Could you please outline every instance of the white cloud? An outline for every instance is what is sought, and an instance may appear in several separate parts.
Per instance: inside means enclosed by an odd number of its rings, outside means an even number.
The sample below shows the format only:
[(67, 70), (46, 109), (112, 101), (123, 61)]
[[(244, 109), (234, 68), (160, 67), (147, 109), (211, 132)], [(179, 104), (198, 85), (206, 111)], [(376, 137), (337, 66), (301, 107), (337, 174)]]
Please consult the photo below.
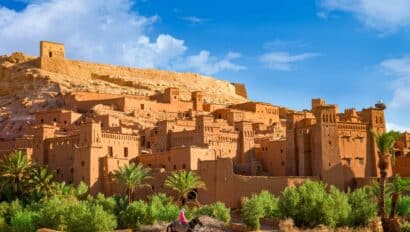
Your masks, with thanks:
[[(170, 68), (178, 61), (186, 59), (193, 59), (185, 54), (188, 50), (185, 41), (166, 34), (160, 34), (152, 40), (149, 35), (154, 23), (158, 20), (158, 16), (147, 17), (138, 14), (134, 9), (132, 0), (45, 0), (37, 0), (28, 2), (28, 6), (21, 11), (17, 11), (0, 6), (0, 54), (10, 53), (17, 50), (34, 55), (38, 54), (38, 44), (40, 40), (46, 40), (64, 43), (66, 47), (66, 53), (69, 58), (140, 67)], [(181, 65), (177, 66), (182, 70), (197, 71), (212, 71), (206, 73), (215, 73), (221, 70), (239, 70), (237, 65), (230, 63), (231, 59), (223, 58), (219, 60), (208, 53), (207, 68), (191, 65), (185, 66)], [(196, 56), (204, 55), (200, 53)]]
[(320, 6), (325, 12), (319, 12), (319, 17), (325, 18), (326, 12), (336, 11), (341, 11), (353, 13), (355, 16), (367, 26), (383, 32), (390, 32), (396, 30), (401, 27), (408, 27), (410, 24), (410, 0), (318, 0)]
[(286, 71), (290, 71), (295, 63), (316, 57), (320, 56), (320, 54), (318, 53), (304, 53), (292, 55), (287, 52), (270, 52), (265, 54), (260, 57), (260, 61), (266, 65), (267, 67), (275, 70)]
[(396, 78), (392, 82), (393, 94), (393, 98), (390, 104), (391, 107), (395, 108), (410, 109), (410, 56), (402, 56), (404, 57), (397, 58), (387, 59), (381, 62), (381, 67), (385, 69), (388, 73), (393, 75)]
[(190, 23), (191, 24), (201, 24), (206, 22), (210, 20), (207, 19), (194, 16), (187, 16), (185, 17), (181, 17), (181, 19)]
[(234, 52), (229, 52), (223, 59), (219, 59), (211, 55), (209, 51), (203, 50), (196, 55), (189, 56), (184, 59), (174, 66), (178, 69), (185, 68), (196, 70), (206, 75), (210, 75), (226, 70), (230, 70), (237, 71), (245, 69), (247, 67), (240, 65), (235, 64), (231, 61), (234, 59), (240, 58), (241, 54)]
[(388, 130), (393, 130), (403, 132), (408, 131), (406, 132), (410, 132), (410, 127), (408, 127), (400, 125), (393, 123), (391, 123), (387, 122), (386, 125), (387, 130), (390, 131)]

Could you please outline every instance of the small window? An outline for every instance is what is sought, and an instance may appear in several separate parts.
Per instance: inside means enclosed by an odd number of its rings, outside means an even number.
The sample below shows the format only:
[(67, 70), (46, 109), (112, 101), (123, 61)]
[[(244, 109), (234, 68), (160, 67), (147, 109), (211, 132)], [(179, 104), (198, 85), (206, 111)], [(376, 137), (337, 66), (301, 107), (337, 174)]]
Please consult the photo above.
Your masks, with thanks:
[(53, 56), (52, 52), (49, 52), (49, 57), (52, 58)]
[(81, 163), (82, 168), (83, 167), (85, 166), (85, 162), (83, 160)]
[(43, 119), (40, 120), (42, 125), (44, 123), (44, 119)]
[(128, 147), (124, 147), (124, 157), (128, 157)]
[(145, 106), (144, 108), (144, 104), (140, 104), (141, 111), (142, 110), (144, 110)]
[(176, 170), (176, 165), (175, 166), (174, 164), (173, 169)]
[(185, 169), (186, 167), (186, 165), (184, 163), (182, 166), (182, 169)]
[(56, 122), (57, 120), (58, 119), (54, 118), (53, 121)]
[(108, 153), (109, 157), (113, 157), (113, 147), (109, 146), (108, 149)]
[(280, 153), (283, 153), (283, 149), (282, 150), (281, 148)]

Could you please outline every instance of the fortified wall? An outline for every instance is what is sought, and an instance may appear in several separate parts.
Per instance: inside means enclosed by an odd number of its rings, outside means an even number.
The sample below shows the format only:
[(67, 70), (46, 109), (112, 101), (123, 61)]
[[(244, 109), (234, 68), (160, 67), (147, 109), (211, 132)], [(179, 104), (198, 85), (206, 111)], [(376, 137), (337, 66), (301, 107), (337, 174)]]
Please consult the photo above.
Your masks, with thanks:
[[(37, 64), (40, 69), (55, 73), (63, 74), (77, 78), (90, 79), (100, 79), (117, 84), (120, 86), (130, 86), (148, 89), (152, 89), (152, 85), (155, 85), (155, 89), (162, 91), (169, 87), (177, 87), (183, 90), (184, 83), (188, 85), (191, 90), (205, 91), (205, 97), (208, 101), (212, 101), (208, 94), (213, 96), (218, 94), (230, 96), (222, 100), (233, 103), (245, 102), (247, 95), (244, 85), (238, 84), (232, 84), (228, 82), (207, 77), (192, 73), (181, 73), (151, 69), (141, 69), (80, 61), (64, 59), (64, 45), (45, 41), (40, 42), (40, 56)], [(189, 100), (191, 92), (182, 92), (181, 96), (183, 100)]]

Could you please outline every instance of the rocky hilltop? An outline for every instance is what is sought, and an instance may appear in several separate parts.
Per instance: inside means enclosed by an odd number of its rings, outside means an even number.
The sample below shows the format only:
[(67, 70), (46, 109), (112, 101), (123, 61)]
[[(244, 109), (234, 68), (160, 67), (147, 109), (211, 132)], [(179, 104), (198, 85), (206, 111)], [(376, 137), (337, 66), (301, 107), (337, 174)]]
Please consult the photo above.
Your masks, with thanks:
[[(7, 139), (23, 135), (25, 126), (35, 120), (32, 113), (61, 107), (61, 100), (62, 96), (78, 92), (123, 95), (128, 95), (149, 97), (161, 94), (166, 88), (175, 87), (179, 89), (181, 100), (190, 100), (192, 91), (203, 91), (204, 102), (223, 105), (243, 102), (247, 101), (245, 87), (240, 84), (236, 84), (193, 73), (182, 73), (150, 69), (142, 69), (108, 65), (98, 64), (80, 61), (69, 60), (64, 58), (42, 59), (42, 56), (38, 57), (28, 56), (19, 52), (8, 55), (0, 56), (0, 138)], [(125, 122), (128, 115), (117, 112), (110, 112), (119, 117)], [(95, 111), (107, 113), (110, 109), (99, 106)], [(134, 122), (142, 120), (134, 117), (128, 119)]]

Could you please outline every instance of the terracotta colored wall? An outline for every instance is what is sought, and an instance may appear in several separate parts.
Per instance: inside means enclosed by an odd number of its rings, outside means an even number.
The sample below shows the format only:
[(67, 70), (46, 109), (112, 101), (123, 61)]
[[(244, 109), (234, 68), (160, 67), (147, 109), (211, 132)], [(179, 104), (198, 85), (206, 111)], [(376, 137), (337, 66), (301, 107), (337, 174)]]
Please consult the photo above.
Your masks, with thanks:
[(273, 176), (286, 176), (286, 164), (285, 166), (286, 158), (286, 150), (287, 140), (274, 141), (268, 140), (263, 140), (259, 142), (260, 147), (256, 149), (256, 159), (262, 163), (263, 169)]
[(277, 177), (255, 176), (243, 176), (234, 174), (232, 170), (233, 166), (231, 159), (219, 159), (216, 161), (212, 161), (200, 162), (197, 173), (202, 177), (206, 184), (208, 190), (200, 190), (199, 195), (199, 199), (201, 203), (212, 203), (216, 201), (221, 201), (228, 205), (227, 206), (236, 208), (240, 206), (240, 201), (242, 197), (250, 196), (255, 193), (258, 193), (263, 190), (267, 190), (274, 194), (278, 195), (280, 192), (288, 186), (301, 183), (307, 179), (316, 179), (316, 177)]
[(393, 166), (393, 172), (394, 174), (398, 174), (403, 177), (410, 177), (410, 156), (403, 156), (401, 157), (396, 157), (396, 161), (394, 165)]

